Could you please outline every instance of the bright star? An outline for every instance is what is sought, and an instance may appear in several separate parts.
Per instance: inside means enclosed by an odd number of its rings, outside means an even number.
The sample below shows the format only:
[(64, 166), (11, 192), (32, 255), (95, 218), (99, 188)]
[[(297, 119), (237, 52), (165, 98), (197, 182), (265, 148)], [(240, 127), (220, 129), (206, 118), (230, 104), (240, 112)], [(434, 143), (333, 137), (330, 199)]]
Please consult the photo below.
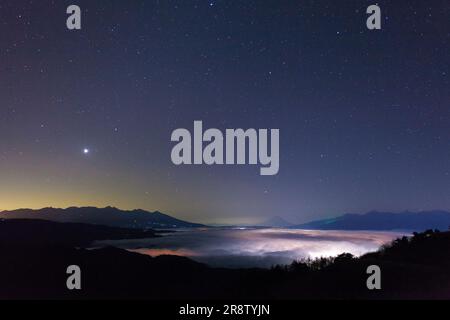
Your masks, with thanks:
[(84, 148), (83, 151), (84, 154), (88, 154), (89, 153), (89, 149), (88, 148)]

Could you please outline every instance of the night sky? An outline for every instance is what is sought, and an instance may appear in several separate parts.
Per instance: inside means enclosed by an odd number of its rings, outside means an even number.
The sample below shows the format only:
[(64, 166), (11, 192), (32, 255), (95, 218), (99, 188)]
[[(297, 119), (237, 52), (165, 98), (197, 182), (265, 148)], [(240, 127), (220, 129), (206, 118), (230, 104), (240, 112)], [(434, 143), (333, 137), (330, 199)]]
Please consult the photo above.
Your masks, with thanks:
[[(185, 219), (209, 223), (236, 223), (262, 220), (277, 214), (295, 222), (334, 216), (348, 212), (450, 209), (450, 0), (416, 0), (377, 1), (382, 11), (382, 30), (371, 31), (366, 28), (366, 8), (376, 1), (332, 0), (195, 1), (191, 0), (31, 1), (1, 0), (0, 5), (0, 209), (82, 206), (88, 205), (157, 210)], [(280, 172), (274, 176), (259, 176), (259, 165), (231, 166), (174, 166), (170, 159), (172, 131), (178, 128), (193, 130), (193, 120), (202, 120), (204, 128), (280, 128)], [(69, 31), (66, 27), (66, 7), (71, 4), (80, 5), (82, 12), (82, 31)]]

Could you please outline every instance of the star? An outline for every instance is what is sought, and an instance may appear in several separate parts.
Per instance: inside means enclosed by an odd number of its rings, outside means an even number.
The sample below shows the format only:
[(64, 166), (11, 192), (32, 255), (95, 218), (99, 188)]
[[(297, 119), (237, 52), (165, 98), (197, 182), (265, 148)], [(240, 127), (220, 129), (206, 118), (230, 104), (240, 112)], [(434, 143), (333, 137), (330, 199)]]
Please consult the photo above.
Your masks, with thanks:
[(83, 154), (86, 154), (84, 155), (89, 154), (90, 150), (88, 148), (84, 148), (83, 150)]

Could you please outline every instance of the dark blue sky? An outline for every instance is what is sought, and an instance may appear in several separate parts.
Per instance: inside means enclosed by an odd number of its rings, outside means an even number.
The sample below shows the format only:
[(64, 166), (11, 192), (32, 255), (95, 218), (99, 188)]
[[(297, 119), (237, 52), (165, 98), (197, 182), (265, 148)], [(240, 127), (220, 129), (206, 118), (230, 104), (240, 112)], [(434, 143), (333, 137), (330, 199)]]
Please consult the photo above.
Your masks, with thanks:
[[(191, 0), (129, 1), (19, 1), (1, 1), (0, 13), (0, 208), (89, 205), (158, 210), (183, 218), (204, 222), (243, 222), (260, 220), (277, 214), (296, 222), (352, 212), (392, 210), (450, 209), (450, 2), (446, 0), (418, 1), (378, 1), (382, 11), (382, 31), (369, 31), (366, 27), (366, 8), (375, 2), (350, 0), (286, 1), (195, 1)], [(194, 120), (202, 120), (205, 128), (280, 128), (280, 170), (277, 176), (259, 176), (259, 166), (174, 166), (170, 160), (170, 133), (177, 128), (192, 129)], [(82, 31), (69, 31), (66, 27), (66, 7), (71, 4), (80, 5), (82, 12)]]

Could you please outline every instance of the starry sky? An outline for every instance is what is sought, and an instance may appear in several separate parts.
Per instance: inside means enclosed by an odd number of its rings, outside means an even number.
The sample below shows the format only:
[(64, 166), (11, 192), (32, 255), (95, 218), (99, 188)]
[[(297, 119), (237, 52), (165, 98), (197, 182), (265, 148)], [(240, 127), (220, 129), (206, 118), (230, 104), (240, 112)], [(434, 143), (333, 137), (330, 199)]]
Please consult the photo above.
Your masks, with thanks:
[[(266, 0), (262, 1), (212, 0), (128, 0), (88, 1), (10, 0), (0, 2), (0, 209), (81, 206), (115, 206), (125, 209), (159, 210), (177, 217), (205, 223), (242, 223), (261, 220), (277, 215), (297, 223), (350, 212), (450, 209), (450, 2), (446, 0), (412, 0), (378, 1), (382, 14), (382, 30), (371, 31), (366, 28), (366, 9), (374, 1), (352, 0)], [(170, 159), (172, 131), (178, 128), (193, 130), (193, 120), (202, 120), (204, 128), (280, 128), (280, 172), (274, 176), (259, 176), (259, 166), (174, 166)], [(73, 3), (82, 9), (82, 31), (69, 31), (66, 27), (66, 7)]]

